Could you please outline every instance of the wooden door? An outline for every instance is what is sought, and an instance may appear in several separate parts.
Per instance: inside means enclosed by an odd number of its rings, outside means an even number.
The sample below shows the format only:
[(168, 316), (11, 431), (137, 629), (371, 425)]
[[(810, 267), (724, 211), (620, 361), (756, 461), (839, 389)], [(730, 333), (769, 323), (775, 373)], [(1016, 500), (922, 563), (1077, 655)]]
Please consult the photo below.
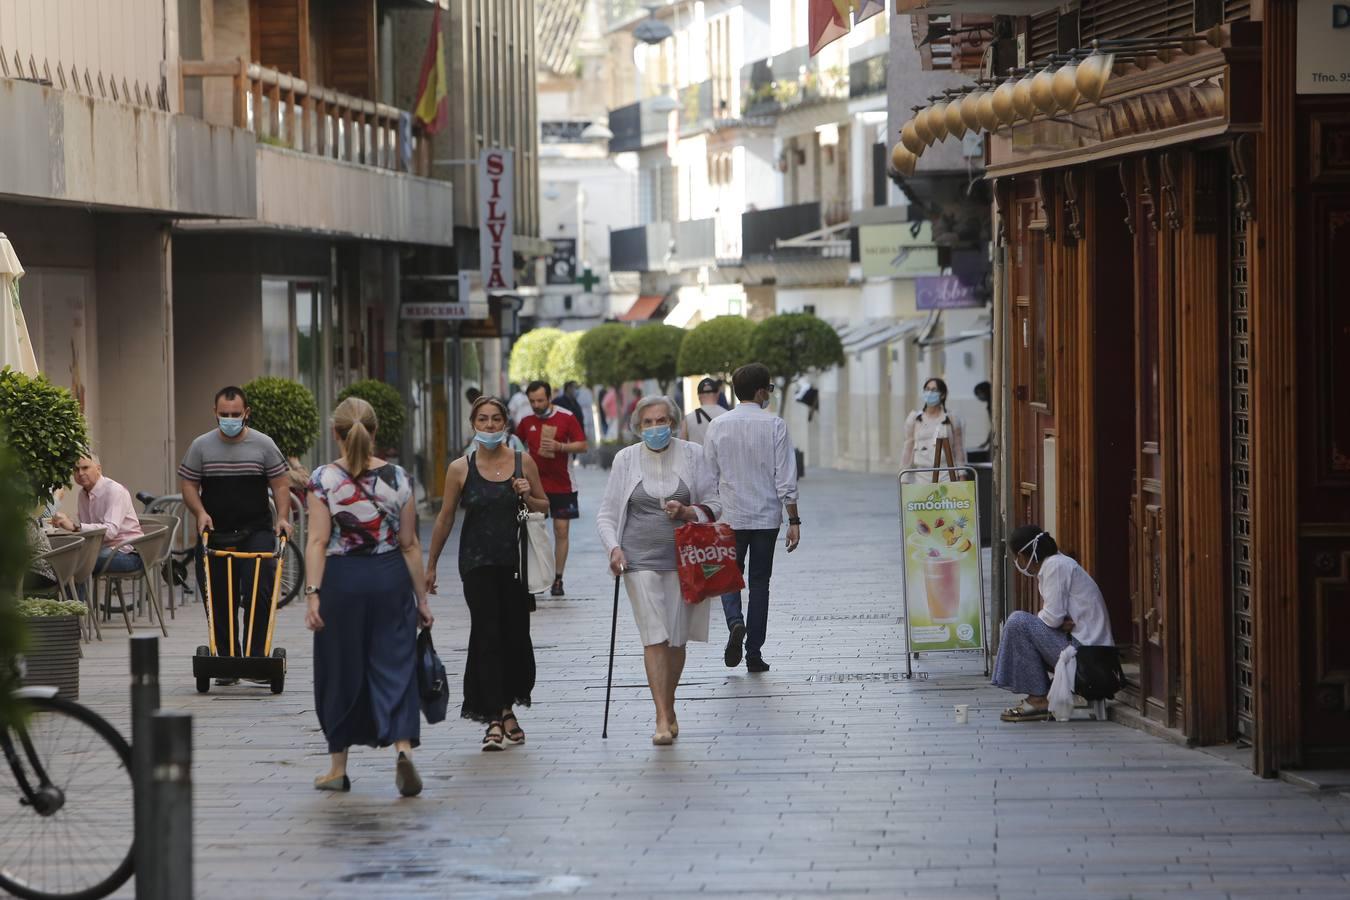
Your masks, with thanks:
[(1175, 374), (1172, 319), (1175, 257), (1169, 231), (1162, 226), (1154, 187), (1158, 182), (1154, 160), (1145, 157), (1135, 162), (1137, 216), (1135, 267), (1135, 383), (1136, 447), (1131, 514), (1132, 589), (1134, 610), (1134, 643), (1140, 658), (1140, 710), (1173, 725), (1175, 715), (1177, 639), (1179, 621), (1175, 593), (1175, 514), (1172, 494), (1174, 441), (1173, 414)]
[[(1046, 440), (1055, 436), (1052, 398), (1054, 390), (1051, 280), (1052, 263), (1049, 233), (1053, 226), (1047, 213), (1041, 184), (1032, 179), (1017, 183), (1010, 206), (1011, 224), (1011, 283), (1010, 326), (1012, 330), (1013, 418), (1012, 482), (1014, 490), (1014, 527), (1025, 524), (1037, 524), (1054, 532), (1054, 510), (1046, 508), (1046, 478), (1055, 474), (1046, 472)], [(1015, 608), (1035, 611), (1039, 605), (1033, 580), (1019, 577), (1014, 582)]]

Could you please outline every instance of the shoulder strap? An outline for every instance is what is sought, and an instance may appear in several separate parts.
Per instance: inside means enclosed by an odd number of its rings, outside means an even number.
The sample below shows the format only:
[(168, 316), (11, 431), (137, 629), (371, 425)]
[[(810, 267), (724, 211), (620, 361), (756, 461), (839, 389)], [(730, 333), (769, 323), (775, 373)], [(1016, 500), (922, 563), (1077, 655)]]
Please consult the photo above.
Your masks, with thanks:
[(515, 451), (514, 472), (514, 478), (518, 479), (523, 477), (522, 451)]

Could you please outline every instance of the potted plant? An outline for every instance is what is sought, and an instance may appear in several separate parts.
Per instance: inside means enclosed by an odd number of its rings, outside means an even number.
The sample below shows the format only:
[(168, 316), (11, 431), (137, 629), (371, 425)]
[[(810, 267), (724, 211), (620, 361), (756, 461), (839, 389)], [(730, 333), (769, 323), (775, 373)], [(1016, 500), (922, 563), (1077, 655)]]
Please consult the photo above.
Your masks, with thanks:
[(17, 610), (27, 627), (24, 683), (31, 685), (57, 686), (61, 696), (73, 700), (78, 699), (80, 646), (81, 637), (80, 616), (87, 614), (87, 607), (78, 601), (50, 599), (26, 599), (18, 601)]
[(273, 376), (263, 376), (249, 382), (242, 387), (248, 398), (250, 410), (250, 426), (271, 438), (290, 464), (294, 487), (302, 487), (307, 483), (308, 474), (298, 460), (313, 446), (318, 436), (320, 423), (318, 407), (312, 392), (300, 382)]
[(26, 485), (20, 477), (13, 452), (0, 430), (0, 729), (16, 720), (18, 712), (12, 693), (14, 673), (5, 660), (10, 660), (23, 650), (26, 637), (26, 620), (20, 618), (16, 606), (16, 593), (32, 556), (27, 541), (26, 518), (24, 512), (30, 502)]
[(375, 439), (379, 455), (386, 457), (397, 457), (399, 445), (402, 441), (406, 418), (406, 406), (398, 390), (385, 382), (373, 379), (368, 379), (352, 383), (337, 396), (339, 402), (351, 397), (358, 397), (369, 402), (374, 409), (378, 422), (378, 431)]
[(27, 509), (44, 505), (51, 501), (57, 489), (68, 485), (75, 466), (88, 447), (89, 442), (86, 423), (78, 403), (68, 389), (54, 385), (43, 375), (30, 376), (6, 367), (0, 370), (0, 429), (5, 435), (5, 441), (14, 454), (14, 465), (27, 476), (28, 488)]

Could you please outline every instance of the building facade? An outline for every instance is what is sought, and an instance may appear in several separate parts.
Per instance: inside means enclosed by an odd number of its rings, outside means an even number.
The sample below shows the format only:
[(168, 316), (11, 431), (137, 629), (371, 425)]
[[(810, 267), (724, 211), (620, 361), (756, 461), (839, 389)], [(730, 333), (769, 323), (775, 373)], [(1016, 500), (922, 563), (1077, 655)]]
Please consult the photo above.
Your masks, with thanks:
[[(1025, 17), (988, 17), (984, 74), (996, 83), (1072, 59), (1102, 77), (1070, 80), (1100, 93), (1056, 110), (1010, 115), (988, 138), (986, 161), (997, 204), (1000, 273), (998, 297), (1001, 506), (1007, 527), (1039, 521), (1096, 576), (1104, 591), (1132, 685), (1121, 715), (1200, 744), (1231, 743), (1250, 748), (1253, 769), (1267, 776), (1286, 768), (1343, 765), (1350, 756), (1349, 664), (1341, 637), (1350, 599), (1350, 466), (1347, 455), (1345, 316), (1336, 285), (1350, 243), (1349, 96), (1343, 83), (1319, 81), (1312, 73), (1350, 59), (1350, 30), (1335, 30), (1333, 4), (1290, 0), (1231, 4), (1134, 2), (1123, 16), (1119, 5), (1084, 1), (1068, 5), (1028, 4)], [(992, 4), (932, 1), (929, 21), (999, 12)], [(1018, 579), (1009, 607), (1032, 608), (1032, 586)], [(1087, 60), (1092, 46), (1115, 54), (1114, 67)], [(1319, 57), (1318, 35), (1332, 40), (1331, 58)]]

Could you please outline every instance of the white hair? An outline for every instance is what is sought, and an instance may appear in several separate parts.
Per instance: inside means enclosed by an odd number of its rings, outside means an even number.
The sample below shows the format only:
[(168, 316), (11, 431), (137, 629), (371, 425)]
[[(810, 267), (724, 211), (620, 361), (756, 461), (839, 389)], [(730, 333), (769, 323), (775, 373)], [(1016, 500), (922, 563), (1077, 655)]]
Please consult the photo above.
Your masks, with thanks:
[(630, 418), (630, 429), (635, 433), (641, 432), (640, 423), (644, 409), (657, 404), (665, 404), (668, 409), (672, 428), (677, 427), (681, 419), (680, 409), (670, 397), (662, 395), (653, 395), (645, 397), (638, 401)]

